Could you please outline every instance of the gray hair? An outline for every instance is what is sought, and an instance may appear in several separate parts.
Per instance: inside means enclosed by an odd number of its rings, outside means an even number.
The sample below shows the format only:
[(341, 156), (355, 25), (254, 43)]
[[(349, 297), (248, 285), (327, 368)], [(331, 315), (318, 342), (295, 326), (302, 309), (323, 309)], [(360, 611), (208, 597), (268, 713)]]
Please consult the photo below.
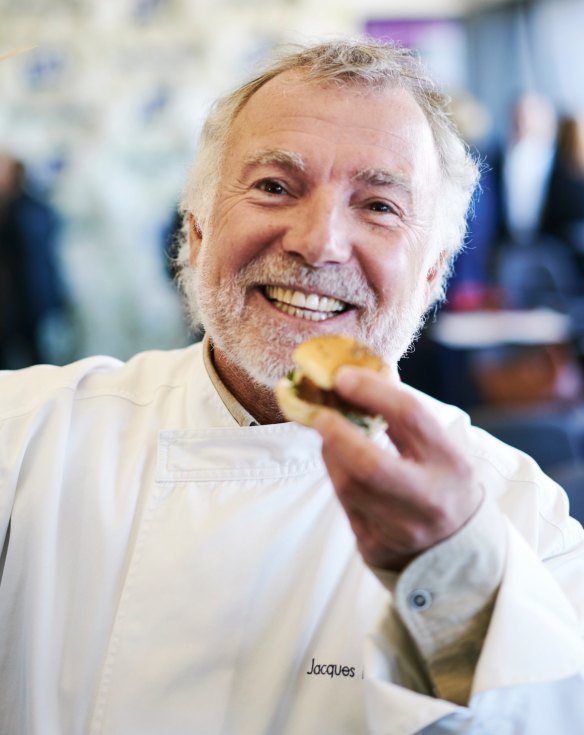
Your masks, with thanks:
[[(342, 39), (306, 46), (283, 47), (261, 73), (229, 94), (217, 100), (211, 110), (202, 131), (197, 157), (189, 173), (181, 205), (182, 214), (192, 213), (202, 231), (208, 223), (217, 191), (231, 126), (238, 114), (253, 94), (273, 78), (287, 71), (298, 71), (306, 81), (334, 83), (373, 89), (402, 88), (412, 96), (424, 113), (432, 131), (442, 171), (444, 187), (439, 225), (440, 237), (439, 250), (445, 252), (444, 275), (437, 287), (436, 300), (443, 298), (445, 283), (455, 256), (463, 247), (466, 228), (466, 217), (473, 192), (478, 182), (479, 168), (458, 132), (447, 111), (449, 99), (437, 89), (413, 51), (385, 42), (370, 39), (364, 40)], [(188, 283), (189, 256), (187, 239), (185, 235), (178, 254), (179, 283), (184, 289)]]

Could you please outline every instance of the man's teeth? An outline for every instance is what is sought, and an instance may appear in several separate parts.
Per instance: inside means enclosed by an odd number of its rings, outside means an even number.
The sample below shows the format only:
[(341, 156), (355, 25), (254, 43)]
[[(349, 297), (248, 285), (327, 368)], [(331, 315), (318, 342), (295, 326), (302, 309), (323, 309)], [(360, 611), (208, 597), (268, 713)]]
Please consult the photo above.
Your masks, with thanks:
[(265, 291), (267, 297), (271, 300), (275, 307), (288, 314), (316, 321), (327, 319), (346, 309), (347, 305), (343, 302), (333, 298), (321, 296), (317, 294), (306, 294), (302, 292), (273, 286), (266, 286)]

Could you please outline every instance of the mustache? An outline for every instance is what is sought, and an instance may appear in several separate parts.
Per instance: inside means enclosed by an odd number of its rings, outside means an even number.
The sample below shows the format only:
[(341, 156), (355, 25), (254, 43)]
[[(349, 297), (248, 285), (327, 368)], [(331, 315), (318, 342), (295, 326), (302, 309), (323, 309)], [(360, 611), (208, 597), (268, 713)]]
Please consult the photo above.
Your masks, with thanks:
[(342, 264), (329, 264), (317, 267), (310, 266), (297, 257), (282, 253), (263, 254), (259, 255), (242, 268), (232, 279), (241, 287), (249, 288), (266, 285), (271, 285), (316, 292), (364, 309), (374, 309), (378, 303), (378, 297), (358, 266), (354, 263)]

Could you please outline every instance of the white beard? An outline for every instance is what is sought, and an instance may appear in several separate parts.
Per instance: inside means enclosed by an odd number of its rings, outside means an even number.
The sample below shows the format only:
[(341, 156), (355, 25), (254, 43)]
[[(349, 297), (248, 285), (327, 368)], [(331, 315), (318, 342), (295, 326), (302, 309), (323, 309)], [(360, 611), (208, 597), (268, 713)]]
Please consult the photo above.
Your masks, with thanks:
[(222, 280), (218, 287), (210, 279), (210, 261), (203, 246), (196, 265), (185, 284), (185, 294), (188, 310), (193, 326), (203, 325), (212, 342), (232, 364), (247, 373), (253, 381), (264, 386), (271, 387), (292, 368), (292, 352), (297, 345), (313, 334), (337, 332), (333, 322), (300, 322), (296, 331), (275, 314), (273, 319), (256, 318), (256, 313), (247, 303), (250, 288), (258, 284), (301, 284), (307, 292), (316, 291), (358, 306), (359, 315), (355, 332), (351, 335), (367, 345), (390, 364), (396, 363), (409, 347), (421, 328), (426, 304), (423, 283), (413, 292), (406, 295), (407, 302), (394, 304), (391, 309), (380, 309), (378, 298), (359, 269), (354, 264), (336, 265), (314, 268), (303, 263), (296, 257), (284, 253), (260, 255), (236, 274)]

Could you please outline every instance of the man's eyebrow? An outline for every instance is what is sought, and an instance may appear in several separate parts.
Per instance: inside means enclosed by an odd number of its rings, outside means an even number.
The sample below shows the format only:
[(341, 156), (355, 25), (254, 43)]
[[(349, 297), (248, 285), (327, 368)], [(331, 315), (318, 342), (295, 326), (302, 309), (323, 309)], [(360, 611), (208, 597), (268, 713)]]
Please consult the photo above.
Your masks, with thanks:
[(411, 188), (408, 178), (398, 173), (379, 168), (368, 168), (359, 171), (352, 177), (355, 181), (366, 183), (375, 186), (380, 186), (397, 187), (403, 189), (406, 193), (411, 194)]
[(253, 168), (264, 165), (275, 165), (291, 171), (305, 171), (305, 163), (301, 155), (297, 153), (281, 149), (267, 149), (254, 154), (245, 159), (244, 164), (244, 171), (246, 172)]

